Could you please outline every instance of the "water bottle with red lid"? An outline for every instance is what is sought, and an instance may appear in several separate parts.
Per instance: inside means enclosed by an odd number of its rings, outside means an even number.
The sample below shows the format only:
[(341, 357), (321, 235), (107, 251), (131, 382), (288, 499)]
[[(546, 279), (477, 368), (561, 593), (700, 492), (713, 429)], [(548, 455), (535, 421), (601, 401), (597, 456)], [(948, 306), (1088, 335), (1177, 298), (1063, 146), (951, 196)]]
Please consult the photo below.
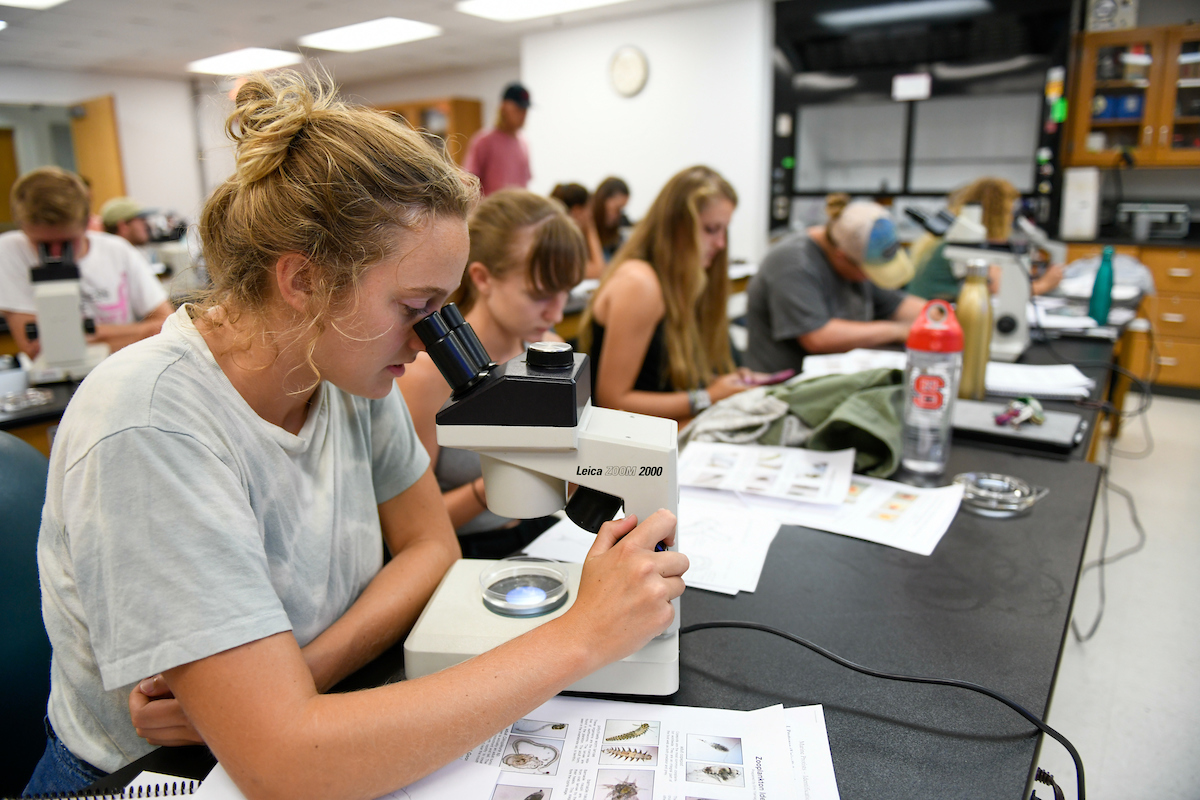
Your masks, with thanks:
[(906, 396), (903, 420), (903, 441), (902, 464), (909, 471), (926, 474), (941, 474), (945, 469), (949, 454), (953, 403), (957, 396), (962, 367), (963, 332), (949, 303), (936, 299), (927, 302), (912, 325), (907, 339)]

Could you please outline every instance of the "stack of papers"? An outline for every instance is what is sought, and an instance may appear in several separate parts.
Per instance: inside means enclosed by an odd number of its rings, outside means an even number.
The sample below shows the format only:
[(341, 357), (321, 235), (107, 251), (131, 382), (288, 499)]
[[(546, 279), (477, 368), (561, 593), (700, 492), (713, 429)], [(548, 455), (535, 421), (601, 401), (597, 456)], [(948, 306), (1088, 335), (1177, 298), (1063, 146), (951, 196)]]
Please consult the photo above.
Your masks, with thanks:
[(1035, 365), (988, 362), (985, 380), (986, 391), (991, 394), (1007, 396), (1031, 396), (1050, 399), (1080, 399), (1088, 397), (1095, 385), (1094, 381), (1086, 376), (1072, 364), (1050, 365)]
[[(780, 705), (750, 712), (563, 697), (555, 697), (457, 760), (420, 781), (387, 796), (384, 800), (572, 800), (593, 800), (668, 797), (752, 797), (756, 800), (840, 800), (821, 705), (785, 709)], [(204, 800), (245, 800), (219, 763), (196, 794)]]

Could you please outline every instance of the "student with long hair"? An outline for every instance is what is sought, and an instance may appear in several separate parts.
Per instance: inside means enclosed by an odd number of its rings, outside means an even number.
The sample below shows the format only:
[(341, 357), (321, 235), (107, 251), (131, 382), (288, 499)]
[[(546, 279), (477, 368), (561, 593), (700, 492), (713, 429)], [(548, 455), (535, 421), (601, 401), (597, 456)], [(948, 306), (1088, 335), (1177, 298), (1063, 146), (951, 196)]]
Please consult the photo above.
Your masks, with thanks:
[[(450, 300), (456, 303), (494, 361), (502, 363), (522, 353), (529, 343), (558, 339), (551, 329), (561, 320), (569, 289), (582, 279), (586, 255), (583, 238), (575, 224), (555, 201), (522, 189), (504, 189), (486, 198), (472, 213), (469, 221), (470, 253), (463, 281)], [(465, 557), (484, 558), (504, 557), (521, 548), (549, 526), (540, 520), (516, 522), (488, 512), (479, 454), (468, 451), (437, 446), (435, 414), (449, 397), (452, 390), (428, 355), (421, 353), (398, 381), (418, 434), (432, 462), (433, 469)]]
[(616, 177), (608, 177), (600, 183), (593, 194), (591, 211), (593, 216), (594, 224), (605, 261), (610, 261), (622, 243), (621, 228), (625, 220), (624, 209), (630, 199), (630, 190), (625, 181)]
[[(74, 791), (160, 746), (204, 741), (249, 800), (368, 798), (390, 793), (450, 762), (598, 667), (636, 651), (670, 624), (687, 557), (653, 548), (675, 534), (670, 514), (606, 524), (588, 556), (579, 593), (568, 612), (487, 653), (430, 676), (351, 693), (324, 692), (401, 639), (460, 552), (433, 472), (395, 382), (423, 346), (411, 329), (459, 287), (469, 251), (466, 217), (477, 196), (476, 183), (408, 126), (378, 111), (342, 105), (328, 89), (288, 72), (252, 78), (241, 87), (227, 128), (236, 144), (236, 173), (212, 193), (199, 222), (213, 292), (206, 300), (179, 308), (159, 334), (113, 354), (83, 381), (63, 417), (53, 449), (38, 549), (44, 616), (53, 650), (47, 748), (26, 793)], [(382, 541), (393, 556), (384, 566)]]
[(738, 200), (735, 190), (721, 175), (709, 168), (697, 165), (672, 176), (608, 267), (581, 320), (580, 348), (592, 354), (593, 396), (598, 405), (679, 420), (690, 418), (713, 403), (742, 391), (764, 378), (735, 367), (730, 342), (726, 305), (729, 293), (727, 229)]
[[(989, 243), (1006, 244), (1012, 236), (1016, 205), (1022, 195), (1007, 179), (986, 176), (977, 179), (955, 191), (948, 197), (947, 210), (956, 217), (967, 206), (980, 206), (981, 221), (986, 230), (986, 238)], [(916, 275), (906, 288), (909, 293), (926, 299), (939, 298), (953, 301), (957, 298), (965, 275), (956, 275), (952, 264), (944, 257), (945, 240), (926, 231), (910, 248)], [(1043, 294), (1055, 288), (1062, 279), (1063, 264), (1050, 265), (1040, 274), (1033, 276), (1031, 290), (1033, 294)], [(993, 286), (1000, 278), (1000, 268), (993, 268)]]

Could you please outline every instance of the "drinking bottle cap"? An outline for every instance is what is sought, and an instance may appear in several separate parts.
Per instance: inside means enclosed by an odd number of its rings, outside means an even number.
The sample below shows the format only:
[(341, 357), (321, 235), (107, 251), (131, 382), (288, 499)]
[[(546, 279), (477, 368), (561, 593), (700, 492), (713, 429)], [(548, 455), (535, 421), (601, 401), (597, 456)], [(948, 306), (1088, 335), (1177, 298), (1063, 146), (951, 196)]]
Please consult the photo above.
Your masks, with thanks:
[(910, 330), (906, 345), (908, 349), (930, 352), (955, 353), (963, 351), (963, 331), (950, 305), (945, 300), (935, 299), (927, 302), (919, 313)]

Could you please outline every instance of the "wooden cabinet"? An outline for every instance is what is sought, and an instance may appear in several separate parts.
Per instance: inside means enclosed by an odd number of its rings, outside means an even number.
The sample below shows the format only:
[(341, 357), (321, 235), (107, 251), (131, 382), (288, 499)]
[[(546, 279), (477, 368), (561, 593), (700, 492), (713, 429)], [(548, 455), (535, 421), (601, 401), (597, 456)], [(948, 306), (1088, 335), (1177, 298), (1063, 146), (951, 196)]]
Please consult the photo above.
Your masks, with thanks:
[(1072, 95), (1068, 115), (1068, 139), (1065, 163), (1069, 166), (1120, 166), (1122, 154), (1127, 152), (1137, 166), (1200, 166), (1200, 24), (1189, 25), (1087, 33), (1078, 36)]
[(382, 105), (378, 106), (381, 110), (392, 111), (402, 116), (415, 128), (425, 131), (430, 135), (445, 142), (449, 152), (457, 164), (462, 164), (470, 137), (482, 127), (482, 104), (478, 100), (459, 98), (444, 98), (430, 100)]
[[(1121, 346), (1132, 348), (1121, 360), (1136, 374), (1142, 376), (1153, 375), (1155, 384), (1189, 388), (1200, 388), (1200, 248), (1161, 245), (1119, 246), (1115, 250), (1138, 259), (1149, 268), (1155, 280), (1156, 294), (1143, 302), (1140, 314), (1152, 324), (1153, 338), (1145, 333), (1129, 333)], [(1100, 254), (1103, 246), (1096, 244), (1068, 245), (1068, 261)]]

